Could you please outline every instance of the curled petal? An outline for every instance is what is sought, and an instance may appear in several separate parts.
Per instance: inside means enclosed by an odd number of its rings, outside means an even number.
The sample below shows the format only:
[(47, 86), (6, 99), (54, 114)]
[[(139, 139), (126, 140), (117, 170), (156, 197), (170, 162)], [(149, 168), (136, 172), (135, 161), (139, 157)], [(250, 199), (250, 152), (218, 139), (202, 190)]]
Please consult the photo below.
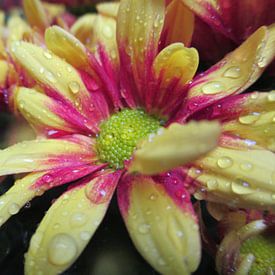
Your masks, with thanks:
[(177, 121), (183, 121), (192, 114), (210, 105), (227, 96), (240, 93), (255, 82), (260, 76), (264, 70), (274, 58), (275, 52), (274, 40), (275, 30), (274, 26), (267, 27), (263, 26), (254, 33), (238, 48), (234, 51), (228, 54), (225, 58), (201, 75), (194, 79), (193, 83), (189, 86), (188, 98), (184, 104), (183, 108), (179, 113), (177, 117)]
[[(157, 111), (162, 113), (162, 115), (166, 116), (176, 109), (182, 101), (182, 99), (186, 94), (186, 89), (184, 89), (184, 85), (188, 83), (194, 76), (198, 67), (199, 60), (198, 53), (195, 48), (186, 48), (182, 43), (174, 43), (162, 50), (155, 59), (153, 65), (153, 70), (158, 83), (158, 87), (152, 91), (154, 93), (148, 93), (146, 102), (147, 102), (147, 109), (157, 109)], [(148, 106), (149, 101), (152, 106)]]
[(48, 19), (48, 17), (44, 8), (40, 0), (23, 0), (23, 3), (24, 13), (27, 18), (30, 25), (37, 28), (41, 31), (43, 31), (48, 27), (50, 23)]
[(133, 159), (129, 166), (129, 172), (138, 172), (149, 175), (156, 174), (191, 162), (210, 151), (214, 149), (217, 144), (220, 133), (219, 123), (201, 122), (202, 123), (192, 122), (186, 125), (175, 124), (171, 124), (168, 129), (161, 130), (155, 137), (150, 136), (148, 140), (144, 141), (140, 148), (134, 152)]
[(197, 192), (196, 196), (198, 199), (207, 198), (207, 200), (226, 204), (232, 207), (241, 207), (261, 209), (275, 209), (275, 166), (272, 164), (275, 163), (275, 154), (269, 151), (259, 148), (255, 149), (243, 147), (241, 145), (237, 148), (232, 148), (218, 147), (203, 158), (193, 163), (202, 170), (200, 174), (196, 173), (198, 168), (194, 168), (190, 170), (190, 176), (194, 177), (198, 183), (200, 188)]
[(156, 270), (162, 274), (189, 274), (197, 269), (200, 259), (200, 241), (197, 220), (194, 214), (190, 200), (189, 194), (183, 190), (180, 194), (181, 198), (181, 204), (176, 197), (170, 196), (169, 191), (170, 184), (169, 179), (163, 179), (166, 181), (165, 186), (149, 177), (133, 176), (135, 177), (128, 176), (118, 185), (118, 200), (120, 209), (130, 235), (137, 249), (142, 255)]
[(67, 139), (52, 139), (28, 141), (22, 142), (0, 151), (0, 175), (4, 175), (16, 173), (22, 173), (34, 171), (41, 171), (55, 168), (68, 167), (72, 167), (90, 163), (96, 160), (95, 151), (93, 153), (94, 139), (79, 135), (65, 137)]
[[(120, 173), (113, 174), (110, 170), (97, 177), (84, 181), (81, 185), (69, 190), (56, 200), (50, 208), (40, 224), (31, 240), (29, 249), (26, 255), (25, 274), (36, 274), (41, 270), (47, 270), (47, 274), (58, 274), (67, 269), (79, 256), (95, 232), (102, 220), (106, 211), (120, 175)], [(107, 194), (105, 199), (97, 201), (91, 200), (90, 191), (97, 185), (104, 185), (105, 180), (109, 183), (105, 186), (108, 190), (99, 190), (103, 198)]]

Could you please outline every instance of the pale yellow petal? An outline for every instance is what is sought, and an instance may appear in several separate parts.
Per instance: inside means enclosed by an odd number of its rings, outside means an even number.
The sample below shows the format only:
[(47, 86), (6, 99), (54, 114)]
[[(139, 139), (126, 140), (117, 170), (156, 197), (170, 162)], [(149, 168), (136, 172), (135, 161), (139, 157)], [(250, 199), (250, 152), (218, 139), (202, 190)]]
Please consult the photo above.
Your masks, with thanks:
[(102, 15), (111, 17), (116, 18), (118, 13), (119, 7), (120, 2), (103, 2), (96, 5), (96, 7), (97, 11)]
[[(185, 209), (179, 205), (167, 194), (163, 185), (158, 183), (147, 177), (136, 177), (130, 184), (128, 192), (129, 192), (127, 200), (129, 204), (127, 211), (123, 216), (130, 235), (136, 247), (141, 254), (156, 270), (162, 274), (172, 275), (190, 274), (195, 271), (199, 264), (200, 260), (201, 248), (199, 230), (196, 218), (185, 204)], [(119, 199), (123, 199), (119, 193)], [(123, 205), (120, 205), (123, 212)], [(125, 190), (121, 190), (123, 194)]]
[(17, 214), (23, 206), (35, 197), (35, 196), (42, 195), (43, 191), (42, 189), (35, 189), (31, 187), (37, 179), (44, 175), (43, 171), (42, 173), (36, 173), (30, 174), (21, 179), (17, 180), (13, 186), (5, 193), (0, 197), (0, 227), (13, 215)]
[(24, 13), (27, 18), (28, 21), (31, 26), (34, 27), (38, 28), (40, 31), (44, 31), (50, 24), (49, 19), (43, 6), (42, 2), (39, 0), (23, 0), (23, 3)]
[[(207, 200), (226, 204), (232, 207), (247, 207), (259, 209), (275, 209), (275, 154), (269, 151), (261, 149), (237, 149), (218, 147), (203, 158), (195, 162), (196, 168), (190, 169), (190, 176), (194, 177), (197, 182), (201, 183), (201, 189), (198, 190), (196, 196), (199, 200), (207, 197)], [(201, 173), (197, 173), (197, 168), (201, 169)]]
[(220, 134), (220, 125), (216, 122), (192, 122), (186, 125), (181, 125), (176, 123), (172, 124), (166, 129), (160, 129), (158, 133), (154, 137), (150, 136), (148, 140), (144, 141), (140, 148), (135, 151), (133, 155), (133, 159), (128, 170), (131, 172), (138, 172), (150, 175), (159, 173), (191, 162), (215, 148)]
[(85, 185), (82, 185), (67, 192), (57, 199), (47, 212), (31, 240), (29, 248), (25, 259), (25, 273), (29, 275), (37, 275), (41, 271), (47, 270), (47, 275), (53, 275), (58, 274), (67, 269), (79, 256), (95, 232), (104, 216), (110, 200), (97, 204), (92, 202), (89, 197), (89, 191), (98, 180), (94, 179), (89, 182)]

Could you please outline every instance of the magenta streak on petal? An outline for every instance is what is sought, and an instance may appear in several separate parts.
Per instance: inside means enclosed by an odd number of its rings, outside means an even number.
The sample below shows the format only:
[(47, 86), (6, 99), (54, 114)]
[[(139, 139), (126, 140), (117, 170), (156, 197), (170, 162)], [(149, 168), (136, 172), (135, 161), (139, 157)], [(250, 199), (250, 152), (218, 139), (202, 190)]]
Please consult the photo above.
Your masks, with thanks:
[(120, 77), (121, 94), (128, 106), (128, 107), (132, 108), (136, 108), (140, 104), (141, 100), (137, 89), (133, 75), (131, 63), (132, 62), (130, 57), (125, 50), (126, 46), (125, 42), (124, 44), (120, 44), (119, 50), (120, 62), (120, 72), (119, 79)]
[(105, 167), (104, 163), (101, 165), (86, 165), (73, 167), (69, 167), (58, 169), (54, 169), (45, 174), (36, 181), (36, 182), (30, 187), (35, 189), (37, 188), (50, 189), (54, 187), (62, 185), (66, 183), (72, 182), (97, 171)]
[(50, 110), (70, 124), (78, 131), (76, 132), (83, 132), (89, 134), (93, 133), (94, 134), (98, 132), (99, 131), (98, 124), (97, 126), (98, 122), (92, 117), (87, 118), (78, 111), (74, 105), (61, 95), (61, 94), (54, 90), (47, 87), (46, 89), (45, 87), (46, 93), (46, 94), (56, 100), (56, 104), (54, 105), (48, 106)]
[(100, 62), (99, 62), (96, 58), (92, 53), (88, 53), (89, 62), (91, 67), (96, 74), (99, 78), (101, 82), (101, 88), (106, 100), (108, 103), (111, 109), (117, 109), (122, 107), (122, 104), (120, 99), (120, 95), (117, 86), (118, 88), (116, 77), (115, 69), (104, 49), (103, 46), (99, 45), (98, 50)]
[(152, 177), (156, 184), (161, 184), (165, 189), (170, 198), (175, 202), (175, 204), (182, 208), (185, 211), (189, 213), (197, 220), (191, 201), (189, 192), (188, 192), (187, 188), (189, 188), (189, 185), (193, 183), (193, 179), (190, 179), (184, 171), (184, 170), (180, 169), (176, 169), (174, 170), (164, 174)]
[(118, 185), (117, 190), (117, 197), (119, 208), (121, 213), (124, 218), (127, 217), (127, 216), (129, 212), (130, 202), (129, 200), (131, 192), (132, 186), (133, 176), (129, 174), (126, 173), (121, 179)]

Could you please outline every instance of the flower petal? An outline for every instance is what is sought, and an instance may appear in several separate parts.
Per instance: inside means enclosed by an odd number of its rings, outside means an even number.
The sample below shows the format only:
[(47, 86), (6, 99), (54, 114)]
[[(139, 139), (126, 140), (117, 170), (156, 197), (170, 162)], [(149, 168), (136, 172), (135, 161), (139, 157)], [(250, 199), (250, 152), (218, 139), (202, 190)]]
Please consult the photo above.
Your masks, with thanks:
[(16, 59), (43, 88), (48, 95), (60, 101), (64, 104), (76, 109), (81, 113), (88, 117), (91, 124), (93, 124), (96, 130), (99, 126), (100, 122), (108, 117), (108, 107), (102, 96), (98, 95), (96, 92), (92, 94), (88, 91), (77, 71), (69, 64), (51, 52), (29, 43), (23, 42), (15, 42), (12, 46), (13, 53)]
[(197, 269), (200, 259), (200, 240), (197, 220), (194, 214), (188, 193), (182, 189), (180, 201), (169, 194), (169, 185), (173, 185), (168, 178), (164, 179), (165, 185), (148, 177), (136, 176), (133, 177), (128, 175), (118, 186), (118, 202), (125, 222), (130, 235), (137, 249), (142, 255), (156, 270), (162, 274), (189, 274)]
[(9, 67), (8, 63), (4, 60), (0, 60), (0, 88), (4, 88), (6, 85), (7, 80), (8, 76)]
[[(269, 151), (259, 148), (251, 149), (240, 146), (233, 148), (218, 147), (203, 158), (194, 163), (196, 167), (190, 170), (190, 176), (194, 178), (200, 188), (197, 192), (196, 196), (198, 199), (207, 197), (207, 200), (226, 204), (232, 207), (241, 207), (261, 209), (275, 209), (275, 154)], [(197, 171), (198, 168), (202, 170), (198, 175)]]
[(69, 136), (63, 139), (54, 139), (27, 141), (19, 143), (0, 151), (0, 176), (9, 174), (30, 172), (31, 171), (40, 171), (54, 168), (69, 167), (73, 167), (94, 162), (96, 160), (95, 151), (93, 153), (94, 139), (79, 135), (72, 135), (74, 136)]
[(153, 67), (154, 73), (159, 85), (156, 89), (153, 89), (152, 93), (148, 93), (146, 103), (150, 101), (151, 107), (147, 106), (147, 109), (154, 108), (164, 116), (168, 115), (177, 108), (182, 101), (182, 99), (186, 93), (186, 89), (184, 89), (184, 85), (192, 79), (198, 67), (199, 60), (198, 53), (195, 48), (186, 48), (182, 43), (175, 43), (170, 45), (161, 51), (154, 60)]
[(56, 26), (52, 26), (46, 30), (45, 35), (45, 42), (48, 48), (49, 49), (58, 56), (65, 59), (67, 62), (76, 68), (85, 70), (89, 66), (88, 62), (86, 50), (85, 46), (77, 39), (72, 35), (60, 27)]
[[(114, 173), (108, 171), (99, 176), (89, 180), (78, 186), (68, 191), (55, 201), (40, 224), (31, 240), (29, 249), (26, 255), (25, 274), (36, 274), (41, 270), (47, 270), (47, 274), (58, 274), (67, 269), (79, 256), (93, 235), (102, 220), (104, 216), (117, 183), (120, 176), (120, 172)], [(94, 202), (90, 195), (90, 190), (99, 187), (98, 192), (102, 191), (103, 197), (106, 193), (106, 198)], [(102, 185), (109, 190), (101, 190)]]
[[(74, 125), (74, 121), (70, 121), (71, 117), (66, 120), (64, 120), (62, 116), (67, 113), (61, 104), (49, 97), (32, 89), (22, 88), (17, 89), (15, 97), (16, 103), (21, 113), (26, 119), (36, 130), (40, 135), (51, 136), (58, 136), (67, 134), (72, 133), (81, 132), (81, 126), (85, 129), (86, 128), (86, 133), (89, 132), (87, 128), (80, 125)], [(60, 111), (58, 115), (54, 111), (58, 109), (64, 109)], [(61, 113), (61, 111), (65, 112), (66, 113)], [(80, 126), (79, 128), (76, 126)], [(78, 119), (81, 120), (81, 118)]]
[(120, 3), (118, 2), (101, 2), (103, 3), (98, 3), (96, 6), (97, 12), (104, 16), (107, 16), (111, 17), (116, 18), (118, 13)]
[(158, 51), (158, 45), (163, 24), (165, 8), (164, 1), (160, 0), (149, 1), (145, 0), (122, 0), (120, 3), (117, 25), (117, 42), (119, 47), (119, 51), (121, 68), (121, 83), (124, 96), (129, 106), (134, 106), (145, 102), (145, 95), (146, 95), (151, 76), (151, 67), (154, 59)]
[(263, 71), (273, 59), (275, 54), (274, 38), (275, 32), (275, 26), (268, 27), (264, 26), (260, 28), (245, 41), (242, 45), (204, 73), (196, 78), (190, 86), (187, 100), (182, 109), (177, 116), (177, 121), (185, 121), (191, 114), (208, 106), (229, 95), (240, 93), (255, 82), (259, 78)]
[(148, 140), (143, 142), (133, 155), (133, 159), (129, 165), (129, 172), (138, 172), (149, 175), (156, 174), (191, 162), (215, 148), (220, 132), (219, 124), (215, 122), (192, 122), (186, 125), (175, 124), (171, 124), (168, 129), (161, 130), (155, 137), (150, 136)]
[(43, 31), (48, 27), (50, 23), (48, 19), (48, 17), (42, 4), (40, 0), (23, 0), (23, 3), (24, 13), (27, 18), (30, 25), (37, 28), (41, 31)]
[(174, 0), (167, 6), (166, 11), (165, 20), (162, 34), (161, 41), (164, 45), (168, 45), (176, 42), (180, 42), (184, 43), (184, 45), (188, 46), (190, 45), (194, 28), (194, 14), (183, 4), (182, 0)]

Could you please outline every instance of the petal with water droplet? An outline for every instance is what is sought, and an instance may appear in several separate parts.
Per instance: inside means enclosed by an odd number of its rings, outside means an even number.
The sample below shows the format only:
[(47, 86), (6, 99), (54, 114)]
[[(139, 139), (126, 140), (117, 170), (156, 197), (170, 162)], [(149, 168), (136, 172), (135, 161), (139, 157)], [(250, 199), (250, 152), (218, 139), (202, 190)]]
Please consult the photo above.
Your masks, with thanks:
[[(130, 235), (137, 249), (143, 256), (156, 270), (162, 274), (189, 274), (197, 269), (200, 259), (200, 241), (197, 220), (193, 211), (189, 195), (186, 191), (181, 192), (185, 197), (179, 200), (169, 189), (169, 185), (174, 185), (169, 180), (169, 176), (161, 179), (165, 184), (160, 184), (160, 182), (149, 177), (137, 176), (129, 176), (128, 174), (118, 186), (118, 200), (120, 209)], [(154, 194), (154, 199), (151, 198)]]

